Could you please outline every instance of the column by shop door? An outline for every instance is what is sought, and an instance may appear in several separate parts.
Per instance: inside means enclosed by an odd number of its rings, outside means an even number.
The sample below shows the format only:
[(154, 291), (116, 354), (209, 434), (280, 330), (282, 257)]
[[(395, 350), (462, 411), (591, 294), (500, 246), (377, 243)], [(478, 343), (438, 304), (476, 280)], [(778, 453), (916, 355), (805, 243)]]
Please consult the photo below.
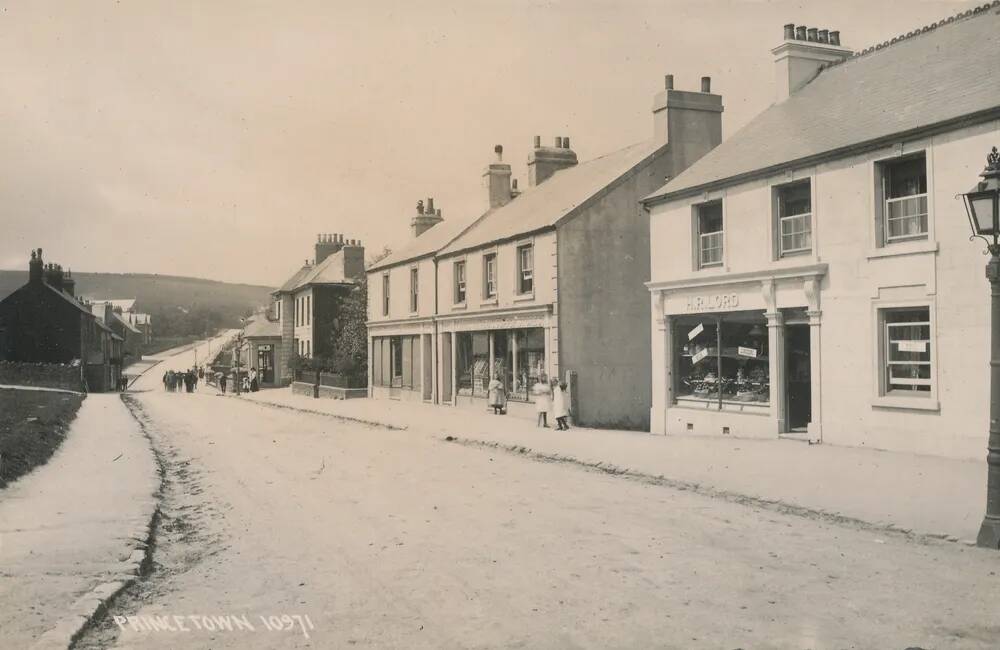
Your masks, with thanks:
[(786, 330), (786, 402), (788, 410), (787, 423), (789, 431), (804, 431), (811, 420), (811, 376), (810, 353), (810, 329), (808, 325), (787, 325)]

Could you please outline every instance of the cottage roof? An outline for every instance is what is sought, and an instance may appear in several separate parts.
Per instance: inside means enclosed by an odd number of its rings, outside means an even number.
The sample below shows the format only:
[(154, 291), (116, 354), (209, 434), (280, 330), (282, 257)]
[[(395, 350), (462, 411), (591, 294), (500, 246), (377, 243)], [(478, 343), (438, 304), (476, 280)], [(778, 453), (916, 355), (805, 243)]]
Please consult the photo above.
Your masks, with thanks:
[(344, 249), (328, 256), (319, 264), (304, 266), (291, 277), (274, 293), (289, 293), (294, 292), (309, 285), (324, 284), (352, 284), (357, 283), (355, 279), (345, 275)]
[(514, 238), (550, 227), (569, 216), (611, 184), (658, 151), (663, 146), (651, 140), (639, 143), (559, 171), (540, 184), (527, 189), (520, 195), (502, 207), (487, 212), (463, 233), (444, 247), (437, 255), (445, 256), (492, 243)]
[(129, 331), (136, 334), (140, 334), (139, 330), (126, 320), (119, 313), (112, 311), (112, 317), (119, 322)]
[(262, 338), (273, 337), (277, 338), (281, 336), (279, 322), (270, 320), (265, 317), (257, 317), (247, 324), (244, 331), (247, 338)]
[(995, 115), (1000, 107), (1000, 66), (992, 64), (1000, 54), (1000, 1), (953, 17), (886, 44), (866, 50), (843, 62), (823, 70), (814, 80), (782, 102), (772, 106), (649, 197), (648, 201), (682, 195), (729, 184), (840, 152), (847, 153), (856, 147), (976, 114)]

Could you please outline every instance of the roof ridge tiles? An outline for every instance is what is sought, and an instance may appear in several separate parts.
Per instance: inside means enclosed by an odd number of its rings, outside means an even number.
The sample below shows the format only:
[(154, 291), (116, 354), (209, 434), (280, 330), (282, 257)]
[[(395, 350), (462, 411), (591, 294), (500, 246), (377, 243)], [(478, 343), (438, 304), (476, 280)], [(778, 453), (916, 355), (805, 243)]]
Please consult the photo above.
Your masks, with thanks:
[(903, 34), (894, 37), (888, 40), (881, 42), (858, 51), (844, 60), (830, 63), (823, 66), (822, 69), (826, 70), (867, 56), (903, 41), (909, 40), (943, 26), (948, 25), (980, 15), (994, 8), (1000, 7), (1000, 0), (992, 0), (992, 2), (958, 13)]

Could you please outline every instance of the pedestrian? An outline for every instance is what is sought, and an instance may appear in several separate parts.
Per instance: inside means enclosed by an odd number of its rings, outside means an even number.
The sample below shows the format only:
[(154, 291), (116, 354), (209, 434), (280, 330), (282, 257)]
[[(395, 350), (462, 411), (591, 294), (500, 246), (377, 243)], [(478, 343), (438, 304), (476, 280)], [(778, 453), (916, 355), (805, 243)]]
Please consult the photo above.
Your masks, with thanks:
[(250, 375), (250, 392), (257, 392), (259, 389), (258, 376), (257, 372), (255, 368), (251, 368)]
[(564, 382), (559, 382), (553, 379), (552, 398), (552, 406), (553, 416), (557, 425), (557, 430), (569, 430), (567, 422), (568, 414), (568, 408), (566, 402), (566, 394), (567, 384)]
[(494, 414), (501, 414), (505, 413), (506, 401), (506, 395), (498, 373), (491, 381), (488, 386), (489, 406), (493, 408)]
[(551, 396), (552, 392), (545, 375), (541, 374), (532, 388), (535, 399), (537, 415), (537, 427), (548, 428), (547, 414), (551, 407)]
[(162, 380), (164, 388), (164, 390), (168, 390), (169, 388), (169, 372), (164, 372)]
[(220, 373), (219, 378), (219, 384), (221, 392), (224, 394), (226, 393), (227, 377), (225, 373)]

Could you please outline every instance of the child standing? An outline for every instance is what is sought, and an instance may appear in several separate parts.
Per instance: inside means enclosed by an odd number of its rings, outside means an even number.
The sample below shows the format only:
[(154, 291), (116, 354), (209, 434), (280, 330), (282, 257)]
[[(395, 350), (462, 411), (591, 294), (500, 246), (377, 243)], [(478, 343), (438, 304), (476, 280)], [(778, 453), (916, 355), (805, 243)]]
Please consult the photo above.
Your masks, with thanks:
[(547, 418), (547, 414), (551, 407), (551, 389), (544, 374), (538, 378), (532, 389), (535, 399), (537, 414), (537, 426), (540, 427), (548, 428)]
[(488, 385), (489, 405), (494, 410), (494, 414), (503, 414), (506, 406), (506, 397), (503, 385), (499, 380), (499, 376), (495, 376)]
[(569, 430), (567, 422), (568, 414), (568, 408), (566, 402), (566, 394), (567, 384), (564, 382), (556, 382), (554, 379), (553, 384), (552, 410), (557, 426), (557, 430)]

